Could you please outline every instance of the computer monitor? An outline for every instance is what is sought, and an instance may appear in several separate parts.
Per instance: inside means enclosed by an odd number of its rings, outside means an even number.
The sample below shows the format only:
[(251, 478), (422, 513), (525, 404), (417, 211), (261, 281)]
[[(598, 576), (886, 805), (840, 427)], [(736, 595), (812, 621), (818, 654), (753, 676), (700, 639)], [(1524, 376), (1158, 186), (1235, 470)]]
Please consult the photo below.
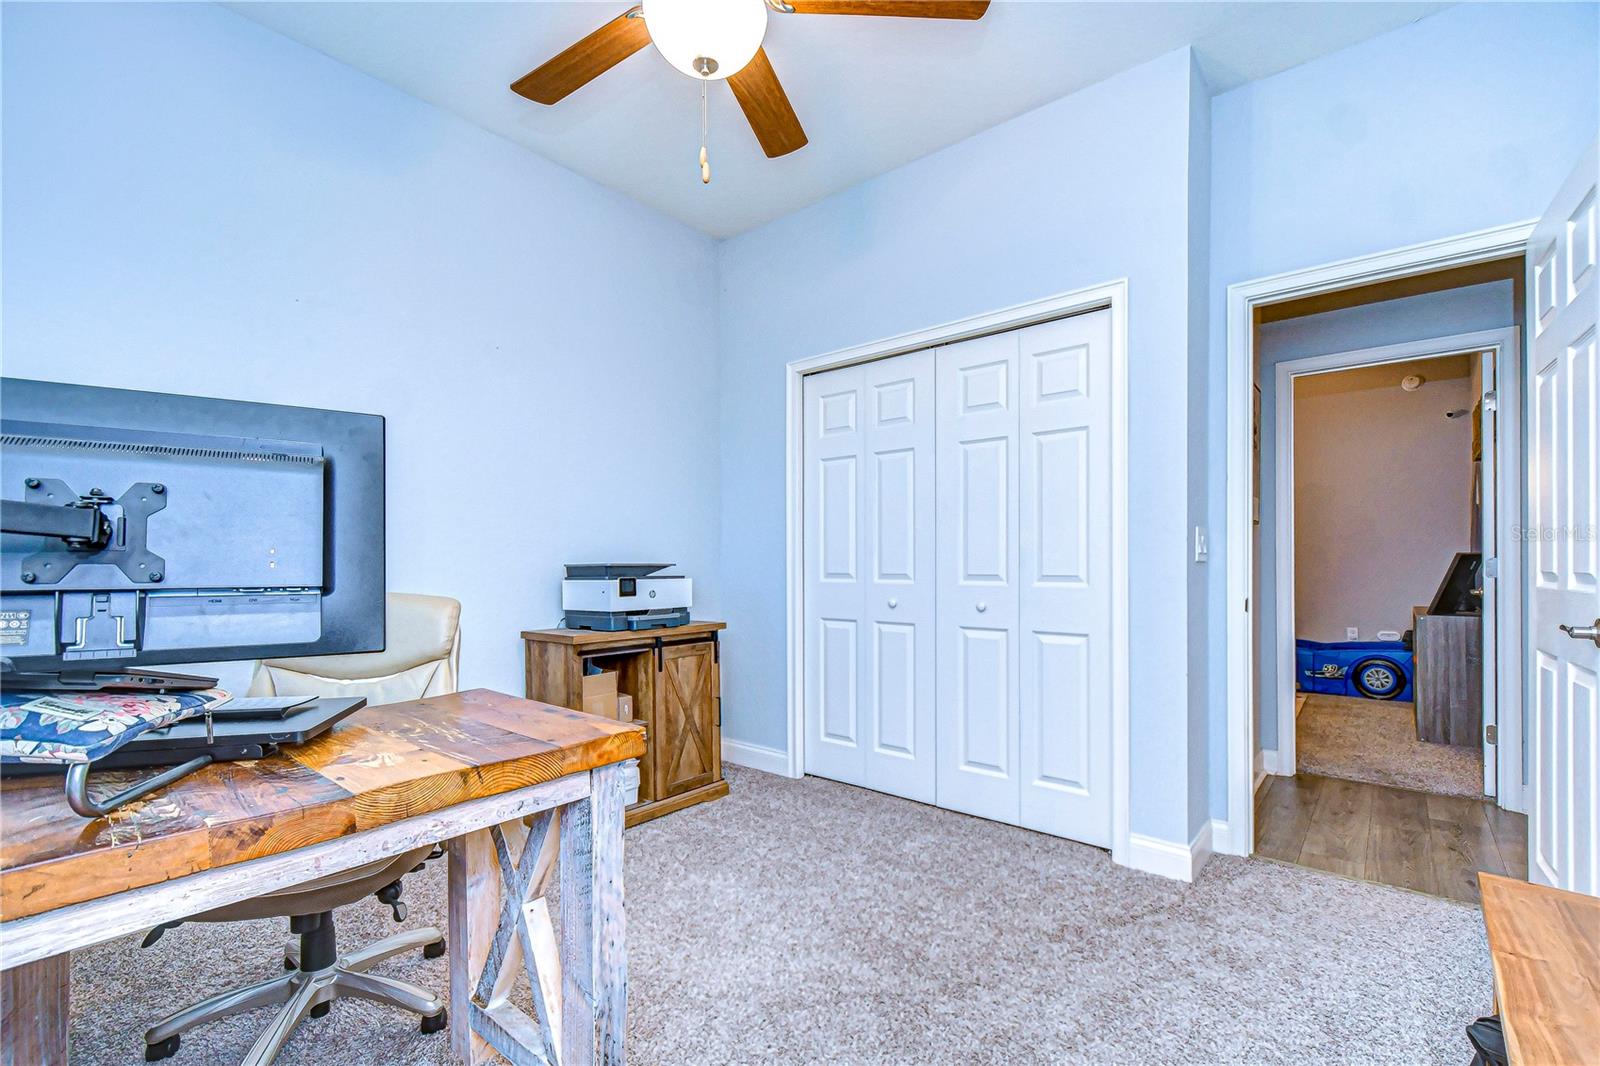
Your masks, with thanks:
[(193, 688), (209, 679), (181, 679), (148, 668), (164, 664), (382, 650), (384, 643), (384, 422), (381, 416), (16, 379), (0, 379), (0, 681), (18, 688)]

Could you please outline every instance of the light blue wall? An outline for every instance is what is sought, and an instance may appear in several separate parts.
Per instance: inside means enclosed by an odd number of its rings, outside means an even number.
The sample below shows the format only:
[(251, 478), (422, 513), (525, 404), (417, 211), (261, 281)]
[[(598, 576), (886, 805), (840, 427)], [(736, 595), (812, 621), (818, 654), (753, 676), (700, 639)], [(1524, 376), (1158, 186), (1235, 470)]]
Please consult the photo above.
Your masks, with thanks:
[[(1212, 103), (1212, 158), (1210, 380), (1225, 382), (1225, 298), (1228, 285), (1290, 270), (1537, 217), (1600, 127), (1600, 36), (1594, 4), (1468, 4), (1217, 97)], [(1218, 667), (1211, 676), (1211, 807), (1218, 817), (1226, 811), (1226, 674)], [(1215, 472), (1225, 460), (1225, 392), (1217, 386), (1210, 397), (1210, 455)], [(1224, 480), (1218, 473), (1210, 487), (1212, 551), (1219, 564), (1226, 553)], [(1226, 625), (1224, 568), (1210, 570), (1211, 632), (1221, 635)]]
[(1134, 632), (1163, 634), (1160, 640), (1135, 640), (1132, 647), (1132, 829), (1168, 840), (1187, 840), (1188, 657), (1184, 627), (1187, 574), (1187, 463), (1189, 312), (1191, 57), (1186, 49), (1156, 60), (724, 243), (720, 249), (723, 503), (723, 602), (730, 626), (726, 641), (724, 735), (777, 748), (785, 748), (785, 364), (790, 361), (1117, 278), (1129, 278), (1131, 620)]
[(1258, 558), (1256, 671), (1258, 686), (1258, 748), (1268, 751), (1277, 748), (1276, 573), (1276, 412), (1275, 365), (1287, 360), (1513, 326), (1517, 323), (1515, 287), (1511, 281), (1499, 281), (1263, 324), (1257, 338), (1258, 379), (1262, 387), (1261, 522), (1255, 529)]
[(424, 103), (213, 5), (5, 5), (3, 13), (3, 371), (12, 375), (377, 412), (388, 417), (388, 578), (391, 589), (450, 594), (464, 601), (463, 677), (468, 684), (522, 692), (520, 630), (556, 622), (561, 563), (604, 558), (672, 558), (696, 578), (697, 608), (715, 616), (719, 573), (715, 249), (711, 240)]

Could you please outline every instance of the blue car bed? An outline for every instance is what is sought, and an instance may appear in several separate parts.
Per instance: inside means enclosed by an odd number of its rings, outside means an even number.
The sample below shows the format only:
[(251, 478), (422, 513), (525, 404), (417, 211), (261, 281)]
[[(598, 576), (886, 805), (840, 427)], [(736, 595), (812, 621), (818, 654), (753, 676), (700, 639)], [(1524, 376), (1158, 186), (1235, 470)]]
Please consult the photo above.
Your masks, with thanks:
[(1300, 691), (1382, 700), (1412, 700), (1413, 652), (1399, 641), (1359, 641), (1326, 643), (1299, 638), (1296, 642), (1297, 682)]

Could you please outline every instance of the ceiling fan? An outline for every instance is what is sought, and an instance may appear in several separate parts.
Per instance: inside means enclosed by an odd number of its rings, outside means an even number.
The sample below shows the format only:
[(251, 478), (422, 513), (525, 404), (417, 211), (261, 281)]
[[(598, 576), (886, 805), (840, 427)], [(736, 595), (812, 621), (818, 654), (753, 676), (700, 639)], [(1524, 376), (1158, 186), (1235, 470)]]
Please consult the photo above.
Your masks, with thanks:
[[(762, 46), (769, 11), (781, 14), (820, 14), (975, 20), (983, 17), (990, 0), (644, 0), (513, 83), (510, 89), (531, 100), (551, 106), (652, 42), (671, 66), (702, 82), (702, 107), (705, 82), (726, 79), (768, 158), (783, 156), (807, 145), (807, 137)], [(710, 181), (702, 145), (702, 181)]]

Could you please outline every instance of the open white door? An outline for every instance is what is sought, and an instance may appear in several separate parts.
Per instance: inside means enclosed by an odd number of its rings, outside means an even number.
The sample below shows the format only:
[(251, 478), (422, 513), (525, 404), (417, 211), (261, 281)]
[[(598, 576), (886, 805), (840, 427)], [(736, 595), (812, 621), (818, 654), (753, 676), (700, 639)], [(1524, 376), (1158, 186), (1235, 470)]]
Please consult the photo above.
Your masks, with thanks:
[(1482, 696), (1484, 735), (1479, 739), (1483, 757), (1483, 793), (1491, 797), (1498, 796), (1498, 745), (1489, 738), (1496, 736), (1499, 706), (1498, 697), (1499, 600), (1498, 561), (1501, 551), (1498, 533), (1499, 517), (1496, 505), (1499, 490), (1497, 437), (1499, 432), (1496, 387), (1498, 362), (1493, 351), (1477, 354), (1480, 370), (1480, 405), (1478, 475), (1476, 489), (1479, 507), (1478, 549), (1483, 560), (1497, 560), (1493, 571), (1486, 564), (1479, 578), (1482, 590), (1481, 611), (1483, 640), (1480, 655), (1482, 666)]
[(1580, 892), (1600, 894), (1600, 629), (1600, 470), (1596, 457), (1598, 425), (1596, 329), (1600, 316), (1600, 279), (1596, 268), (1598, 148), (1592, 147), (1562, 188), (1529, 241), (1529, 307), (1532, 312), (1529, 369), (1530, 518), (1533, 543), (1529, 620), (1532, 666), (1531, 681), (1530, 876), (1533, 880)]

